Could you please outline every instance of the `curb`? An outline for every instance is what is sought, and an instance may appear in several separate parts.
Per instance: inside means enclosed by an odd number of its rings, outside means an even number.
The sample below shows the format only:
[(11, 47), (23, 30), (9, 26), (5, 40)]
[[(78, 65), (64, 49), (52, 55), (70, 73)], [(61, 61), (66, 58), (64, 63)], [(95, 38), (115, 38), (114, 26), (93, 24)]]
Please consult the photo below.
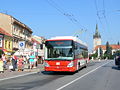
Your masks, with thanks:
[[(43, 66), (33, 69), (30, 71), (30, 69), (24, 69), (25, 72), (27, 72), (27, 73), (22, 73), (23, 74), (13, 75), (13, 76), (10, 76), (0, 79), (0, 82), (4, 80), (13, 79), (13, 78), (22, 77), (22, 76), (27, 76), (28, 75), (34, 74), (40, 72), (41, 70), (43, 70)], [(30, 72), (29, 72), (30, 71)]]
[(29, 73), (23, 74), (11, 77), (0, 79), (0, 81), (11, 79), (23, 76), (26, 76), (32, 74), (39, 73), (37, 72), (31, 72)]

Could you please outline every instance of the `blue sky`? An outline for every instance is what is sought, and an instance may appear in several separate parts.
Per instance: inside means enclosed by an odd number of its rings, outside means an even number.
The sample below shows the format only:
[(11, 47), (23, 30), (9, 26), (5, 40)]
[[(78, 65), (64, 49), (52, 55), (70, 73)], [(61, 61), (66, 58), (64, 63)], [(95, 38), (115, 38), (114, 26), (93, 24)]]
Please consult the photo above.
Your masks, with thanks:
[(108, 40), (110, 44), (115, 44), (120, 40), (119, 36), (120, 36), (120, 11), (120, 0), (1, 0), (0, 5), (0, 12), (9, 14), (10, 15), (11, 15), (20, 21), (24, 23), (28, 26), (33, 30), (33, 35), (44, 36), (42, 37), (48, 38), (56, 36), (69, 36), (73, 35), (77, 32), (83, 29), (84, 31), (79, 35), (80, 39), (86, 42), (87, 42), (88, 45), (90, 50), (92, 49), (93, 45), (93, 35), (95, 32), (95, 27), (97, 22), (99, 30), (99, 31), (102, 37), (102, 44), (106, 44), (106, 43)]

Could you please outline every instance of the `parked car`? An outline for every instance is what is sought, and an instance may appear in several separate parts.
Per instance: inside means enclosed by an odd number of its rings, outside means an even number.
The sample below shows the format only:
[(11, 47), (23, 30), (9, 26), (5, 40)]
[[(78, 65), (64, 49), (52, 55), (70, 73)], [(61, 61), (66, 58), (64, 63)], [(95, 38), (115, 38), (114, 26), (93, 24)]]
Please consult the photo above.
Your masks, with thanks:
[(120, 66), (120, 55), (118, 56), (117, 54), (115, 57), (115, 66), (116, 64), (119, 68)]

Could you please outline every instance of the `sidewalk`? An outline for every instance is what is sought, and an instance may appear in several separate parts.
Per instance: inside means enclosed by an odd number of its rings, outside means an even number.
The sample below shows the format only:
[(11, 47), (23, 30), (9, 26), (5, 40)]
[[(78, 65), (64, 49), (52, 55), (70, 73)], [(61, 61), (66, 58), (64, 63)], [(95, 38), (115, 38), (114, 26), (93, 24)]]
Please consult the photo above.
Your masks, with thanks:
[(36, 73), (44, 70), (43, 64), (38, 64), (37, 68), (33, 68), (32, 70), (25, 68), (24, 71), (18, 72), (20, 71), (15, 71), (5, 70), (4, 73), (0, 73), (0, 81), (7, 79), (18, 77), (22, 76)]

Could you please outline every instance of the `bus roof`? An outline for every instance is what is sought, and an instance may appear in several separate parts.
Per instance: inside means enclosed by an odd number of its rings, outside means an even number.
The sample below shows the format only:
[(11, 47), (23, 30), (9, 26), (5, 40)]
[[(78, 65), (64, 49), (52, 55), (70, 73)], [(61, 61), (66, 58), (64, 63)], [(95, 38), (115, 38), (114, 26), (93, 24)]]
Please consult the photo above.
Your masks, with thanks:
[(82, 41), (78, 38), (73, 36), (55, 36), (57, 37), (52, 37), (46, 41), (60, 40), (72, 40), (77, 42), (83, 45), (87, 46), (87, 44)]

